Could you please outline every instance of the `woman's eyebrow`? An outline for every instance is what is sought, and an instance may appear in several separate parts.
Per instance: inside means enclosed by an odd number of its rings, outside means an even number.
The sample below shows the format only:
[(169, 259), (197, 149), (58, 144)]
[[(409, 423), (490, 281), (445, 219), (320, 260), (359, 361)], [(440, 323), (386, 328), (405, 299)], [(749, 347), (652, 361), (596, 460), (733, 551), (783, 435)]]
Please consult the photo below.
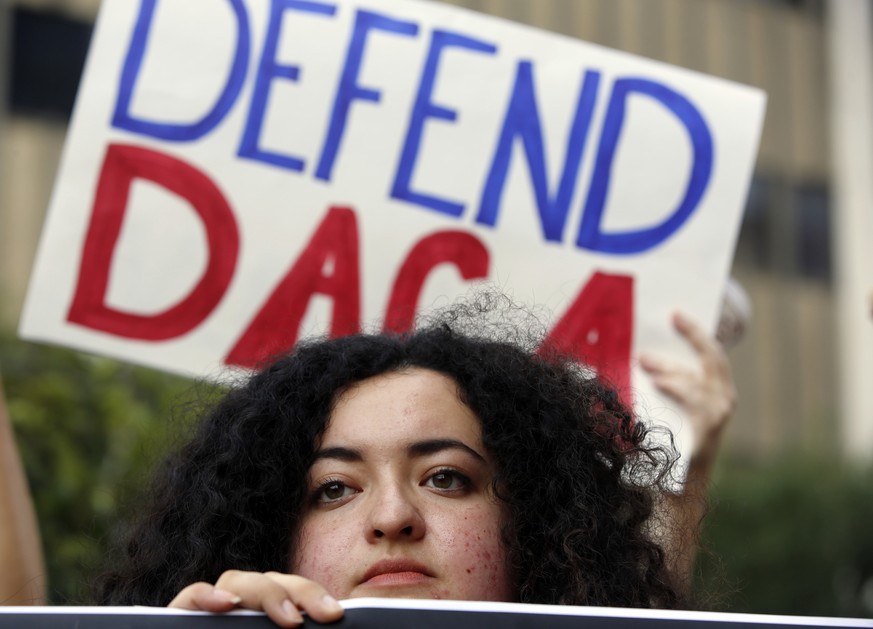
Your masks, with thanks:
[(343, 447), (332, 447), (317, 451), (314, 456), (314, 461), (322, 459), (336, 459), (348, 462), (359, 462), (363, 460), (363, 457), (360, 451), (354, 449)]
[(451, 449), (458, 449), (468, 454), (477, 460), (482, 462), (486, 462), (483, 456), (470, 447), (460, 441), (452, 439), (435, 439), (416, 442), (407, 447), (410, 456), (424, 456), (440, 452)]
[[(460, 441), (452, 439), (434, 439), (415, 442), (408, 446), (407, 451), (411, 457), (419, 457), (453, 449), (460, 450), (479, 461), (486, 462), (483, 456), (475, 450)], [(363, 454), (357, 449), (337, 446), (319, 450), (315, 453), (313, 461), (325, 459), (334, 459), (349, 462), (360, 462), (364, 460)]]

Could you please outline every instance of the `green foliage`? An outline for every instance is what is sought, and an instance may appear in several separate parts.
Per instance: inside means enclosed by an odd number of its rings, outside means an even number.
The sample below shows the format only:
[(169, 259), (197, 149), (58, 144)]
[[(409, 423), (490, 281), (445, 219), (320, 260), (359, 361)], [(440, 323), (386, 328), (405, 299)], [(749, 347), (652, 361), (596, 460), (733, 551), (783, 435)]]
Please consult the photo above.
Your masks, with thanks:
[(785, 455), (774, 461), (758, 462), (727, 461), (720, 469), (711, 492), (713, 506), (703, 530), (705, 552), (699, 557), (699, 589), (707, 594), (722, 592), (724, 600), (720, 607), (736, 612), (863, 617), (873, 616), (873, 466), (852, 466), (834, 459), (797, 455)]
[[(64, 349), (25, 343), (0, 337), (0, 364), (11, 418), (32, 491), (42, 536), (48, 575), (48, 594), (50, 603), (82, 604), (89, 601), (88, 581), (100, 568), (114, 526), (119, 522), (122, 511), (143, 484), (156, 457), (169, 449), (171, 440), (184, 429), (184, 423), (171, 418), (185, 415), (183, 406), (194, 403), (191, 395), (195, 390), (189, 380)], [(212, 389), (200, 387), (195, 391), (211, 393)]]

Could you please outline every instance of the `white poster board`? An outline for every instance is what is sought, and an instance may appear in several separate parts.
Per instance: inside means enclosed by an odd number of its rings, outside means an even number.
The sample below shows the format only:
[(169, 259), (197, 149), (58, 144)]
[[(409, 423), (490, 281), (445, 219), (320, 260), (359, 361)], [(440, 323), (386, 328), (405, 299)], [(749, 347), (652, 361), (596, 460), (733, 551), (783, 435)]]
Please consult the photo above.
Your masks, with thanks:
[(493, 282), (517, 300), (554, 312), (552, 343), (573, 347), (617, 384), (626, 398), (659, 399), (633, 358), (643, 349), (692, 357), (670, 324), (677, 308), (714, 330), (759, 139), (765, 100), (761, 91), (435, 2), (382, 0), (225, 0), (105, 0), (97, 24), (21, 322), (23, 337), (59, 343), (187, 375), (216, 374), (222, 366), (248, 367), (305, 335), (409, 327), (414, 311), (449, 302), (478, 283)]

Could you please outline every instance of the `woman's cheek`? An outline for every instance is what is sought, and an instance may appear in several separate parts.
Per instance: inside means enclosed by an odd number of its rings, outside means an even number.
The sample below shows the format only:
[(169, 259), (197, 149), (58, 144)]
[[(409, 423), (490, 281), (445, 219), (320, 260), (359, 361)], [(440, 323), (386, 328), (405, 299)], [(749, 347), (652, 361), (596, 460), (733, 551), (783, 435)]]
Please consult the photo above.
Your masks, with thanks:
[(465, 517), (455, 539), (462, 541), (456, 555), (461, 561), (458, 568), (459, 578), (465, 583), (472, 598), (480, 600), (511, 601), (516, 600), (515, 585), (508, 571), (505, 550), (501, 539), (499, 521), (489, 509), (483, 513), (471, 514)]
[(311, 526), (305, 525), (299, 537), (297, 548), (291, 568), (291, 572), (321, 584), (335, 597), (340, 598), (347, 596), (350, 590), (350, 572), (353, 565), (349, 542), (336, 527), (318, 524)]

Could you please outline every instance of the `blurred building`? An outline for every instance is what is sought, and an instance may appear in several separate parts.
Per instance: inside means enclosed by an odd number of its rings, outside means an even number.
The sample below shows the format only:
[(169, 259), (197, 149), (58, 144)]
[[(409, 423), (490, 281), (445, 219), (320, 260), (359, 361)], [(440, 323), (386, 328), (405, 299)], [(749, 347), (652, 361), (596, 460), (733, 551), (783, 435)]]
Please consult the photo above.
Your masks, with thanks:
[[(838, 341), (838, 284), (835, 271), (834, 201), (839, 183), (832, 175), (831, 96), (834, 92), (828, 34), (832, 12), (824, 0), (454, 0), (454, 4), (761, 88), (769, 94), (768, 110), (755, 176), (745, 214), (733, 272), (749, 292), (754, 307), (754, 321), (744, 341), (731, 352), (740, 395), (739, 411), (730, 432), (730, 448), (754, 455), (767, 455), (781, 449), (800, 448), (835, 453), (847, 442), (856, 443), (858, 437), (839, 424), (839, 417), (873, 419), (839, 384), (848, 361)], [(73, 96), (99, 0), (0, 0), (0, 55), (0, 319), (0, 326), (15, 327), (56, 169)], [(865, 0), (833, 0), (845, 9), (860, 8), (861, 29), (871, 29)], [(867, 437), (867, 450), (873, 450), (873, 438)], [(860, 72), (871, 67), (867, 57)], [(869, 87), (870, 75), (859, 80)]]

